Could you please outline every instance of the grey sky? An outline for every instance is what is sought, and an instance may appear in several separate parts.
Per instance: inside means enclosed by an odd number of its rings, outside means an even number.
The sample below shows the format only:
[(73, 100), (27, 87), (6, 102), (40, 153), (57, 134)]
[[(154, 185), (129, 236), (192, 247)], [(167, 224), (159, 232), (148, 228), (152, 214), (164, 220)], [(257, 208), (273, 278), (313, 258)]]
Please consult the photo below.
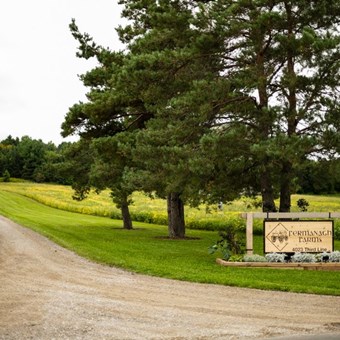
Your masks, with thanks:
[(59, 145), (63, 140), (60, 134), (60, 126), (69, 107), (80, 100), (85, 100), (85, 89), (77, 77), (94, 66), (94, 62), (82, 60), (75, 56), (77, 45), (68, 28), (71, 18), (75, 18), (80, 31), (90, 33), (98, 44), (116, 49), (122, 48), (114, 29), (119, 24), (121, 7), (117, 5), (117, 0), (15, 0), (7, 1), (1, 0), (0, 5), (0, 141), (10, 135), (20, 138), (25, 135), (47, 142), (51, 141)]

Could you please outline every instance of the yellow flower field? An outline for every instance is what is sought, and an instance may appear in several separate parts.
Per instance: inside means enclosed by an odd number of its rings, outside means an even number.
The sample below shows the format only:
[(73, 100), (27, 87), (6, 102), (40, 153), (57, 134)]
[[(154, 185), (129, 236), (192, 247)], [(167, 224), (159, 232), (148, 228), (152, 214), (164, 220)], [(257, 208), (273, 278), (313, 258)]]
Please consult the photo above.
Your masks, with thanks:
[[(72, 199), (73, 192), (72, 188), (68, 186), (27, 182), (16, 182), (6, 183), (0, 182), (0, 190), (11, 191), (26, 196), (46, 205), (60, 209), (99, 216), (119, 218), (121, 212), (115, 206), (111, 200), (109, 190), (102, 191), (99, 195), (92, 191), (88, 198), (80, 202), (76, 201)], [(219, 210), (216, 205), (207, 207), (203, 205), (198, 208), (185, 207), (185, 216), (188, 226), (197, 221), (208, 224), (213, 221), (239, 220), (239, 213), (249, 211), (255, 211), (260, 209), (249, 208), (249, 200), (244, 198), (228, 204), (224, 204), (223, 209)], [(155, 198), (153, 199), (140, 192), (133, 193), (133, 203), (130, 207), (132, 218), (135, 220), (151, 222), (159, 224), (166, 224), (167, 215), (166, 204), (166, 200)], [(296, 201), (301, 198), (306, 199), (309, 203), (308, 211), (328, 212), (340, 211), (340, 196), (330, 196), (292, 195), (292, 211), (298, 211)], [(242, 223), (242, 221), (234, 222), (237, 223)]]

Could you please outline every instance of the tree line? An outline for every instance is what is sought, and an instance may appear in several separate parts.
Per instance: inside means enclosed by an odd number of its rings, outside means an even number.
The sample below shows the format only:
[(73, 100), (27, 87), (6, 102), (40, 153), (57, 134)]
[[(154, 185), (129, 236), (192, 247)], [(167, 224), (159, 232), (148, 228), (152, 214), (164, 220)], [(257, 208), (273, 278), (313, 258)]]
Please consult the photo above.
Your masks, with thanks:
[(18, 178), (38, 182), (48, 182), (62, 184), (71, 184), (70, 178), (68, 177), (66, 172), (62, 170), (65, 159), (64, 155), (64, 151), (71, 143), (63, 143), (58, 146), (51, 142), (45, 143), (41, 140), (32, 139), (30, 136), (24, 136), (21, 138), (14, 138), (10, 135), (5, 139), (0, 142), (0, 173), (3, 177)]

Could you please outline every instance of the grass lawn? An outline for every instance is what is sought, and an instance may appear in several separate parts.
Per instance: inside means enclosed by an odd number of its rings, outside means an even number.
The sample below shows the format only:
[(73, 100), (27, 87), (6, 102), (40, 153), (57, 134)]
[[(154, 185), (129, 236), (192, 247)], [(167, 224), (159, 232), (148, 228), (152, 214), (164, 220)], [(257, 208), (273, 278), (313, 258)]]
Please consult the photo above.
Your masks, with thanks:
[[(228, 268), (219, 266), (215, 262), (216, 256), (208, 255), (208, 247), (215, 242), (218, 236), (216, 232), (197, 230), (187, 230), (187, 236), (193, 239), (181, 240), (170, 240), (166, 238), (167, 230), (165, 226), (134, 222), (135, 230), (130, 231), (122, 229), (122, 222), (118, 220), (69, 212), (52, 208), (37, 202), (20, 194), (1, 190), (0, 185), (0, 214), (5, 216), (46, 236), (61, 245), (91, 260), (128, 269), (140, 273), (183, 280), (265, 289), (321, 294), (340, 295), (340, 272), (287, 270), (247, 268)], [(262, 238), (255, 235), (254, 248), (256, 253), (262, 253)], [(335, 248), (340, 251), (340, 241), (335, 241)]]

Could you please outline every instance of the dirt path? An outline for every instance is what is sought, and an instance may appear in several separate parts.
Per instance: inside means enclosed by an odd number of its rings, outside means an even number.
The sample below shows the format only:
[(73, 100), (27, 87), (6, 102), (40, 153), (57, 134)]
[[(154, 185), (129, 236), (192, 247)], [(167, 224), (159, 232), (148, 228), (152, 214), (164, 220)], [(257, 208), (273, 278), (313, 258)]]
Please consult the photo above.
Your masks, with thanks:
[(54, 244), (43, 237), (0, 216), (0, 339), (246, 339), (263, 338), (293, 334), (340, 333), (340, 297), (321, 296), (275, 292), (182, 282), (139, 275), (89, 262)]

